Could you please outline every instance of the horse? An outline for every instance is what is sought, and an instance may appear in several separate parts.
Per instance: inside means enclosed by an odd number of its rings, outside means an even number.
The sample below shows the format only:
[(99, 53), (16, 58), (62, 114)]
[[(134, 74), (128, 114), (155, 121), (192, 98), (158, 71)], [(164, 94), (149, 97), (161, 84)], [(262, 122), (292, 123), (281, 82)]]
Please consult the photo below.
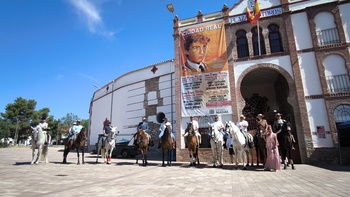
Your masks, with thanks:
[(162, 165), (164, 168), (165, 164), (165, 153), (167, 153), (167, 165), (169, 166), (173, 165), (171, 163), (171, 153), (173, 149), (174, 143), (171, 134), (172, 130), (170, 125), (166, 125), (163, 136), (161, 138), (162, 156)]
[[(50, 143), (51, 137), (50, 135), (47, 135), (46, 131), (43, 131), (42, 127), (39, 125), (35, 126), (37, 127), (32, 128), (32, 140), (31, 144), (32, 152), (32, 158), (31, 165), (34, 164), (38, 164), (39, 162), (39, 158), (40, 158), (46, 162), (44, 163), (48, 163), (48, 147)], [(35, 157), (35, 149), (37, 149), (37, 156), (35, 160)]]
[[(97, 154), (96, 163), (98, 163), (98, 161), (100, 150), (102, 159), (103, 157), (104, 163), (111, 164), (112, 153), (114, 148), (115, 148), (115, 143), (116, 129), (114, 126), (111, 130), (111, 131), (106, 138), (103, 146), (103, 141), (102, 143), (103, 138), (101, 137), (98, 142), (98, 147)], [(104, 151), (104, 155), (103, 153)]]
[(83, 127), (79, 133), (74, 135), (69, 142), (65, 142), (65, 146), (63, 156), (63, 162), (61, 163), (67, 163), (67, 161), (66, 159), (69, 152), (73, 149), (75, 149), (77, 153), (77, 159), (78, 157), (77, 164), (78, 165), (80, 165), (80, 157), (79, 150), (81, 150), (82, 154), (82, 164), (85, 164), (84, 159), (84, 154), (86, 139), (87, 139), (85, 127), (84, 129)]
[[(293, 170), (295, 170), (294, 162), (293, 161), (291, 151), (292, 153), (294, 142), (295, 144), (294, 138), (291, 132), (291, 126), (289, 122), (285, 121), (282, 126), (281, 128), (281, 132), (278, 133), (277, 136), (279, 143), (279, 147), (284, 167), (282, 168), (287, 169), (287, 168), (288, 165), (291, 164)], [(287, 162), (288, 159), (288, 164)]]
[(210, 143), (213, 155), (213, 167), (216, 167), (217, 165), (217, 160), (219, 163), (219, 165), (222, 169), (223, 165), (223, 142), (224, 144), (223, 134), (220, 132), (218, 130), (214, 123), (212, 124), (208, 123), (209, 127)]
[(185, 131), (185, 133), (189, 133), (187, 134), (189, 135), (185, 136), (185, 143), (188, 149), (189, 153), (190, 162), (190, 166), (196, 166), (196, 161), (199, 165), (200, 164), (198, 154), (198, 144), (196, 134), (193, 128), (193, 124), (190, 122), (189, 122)]
[[(249, 147), (248, 142), (245, 138), (243, 134), (237, 126), (231, 121), (227, 121), (225, 125), (226, 132), (232, 137), (232, 143), (235, 154), (236, 162), (235, 168), (237, 169), (238, 167), (238, 158), (240, 157), (243, 163), (243, 169), (245, 170), (248, 165), (249, 167), (249, 162), (251, 159), (251, 165), (253, 165), (253, 160), (251, 148)], [(246, 152), (247, 160), (247, 164), (245, 164), (245, 154)], [(248, 137), (250, 138), (252, 137), (251, 134), (247, 133)]]
[[(142, 162), (143, 166), (147, 166), (148, 163), (147, 160), (149, 146), (149, 139), (148, 135), (146, 131), (142, 129), (140, 129), (137, 133), (137, 141), (138, 149), (137, 153), (140, 153), (142, 156)], [(138, 164), (138, 154), (136, 157), (136, 164)]]
[(264, 130), (258, 129), (256, 134), (254, 136), (254, 145), (256, 150), (256, 154), (257, 162), (256, 166), (259, 167), (259, 162), (260, 162), (264, 165), (266, 162), (267, 155), (266, 144), (266, 135)]

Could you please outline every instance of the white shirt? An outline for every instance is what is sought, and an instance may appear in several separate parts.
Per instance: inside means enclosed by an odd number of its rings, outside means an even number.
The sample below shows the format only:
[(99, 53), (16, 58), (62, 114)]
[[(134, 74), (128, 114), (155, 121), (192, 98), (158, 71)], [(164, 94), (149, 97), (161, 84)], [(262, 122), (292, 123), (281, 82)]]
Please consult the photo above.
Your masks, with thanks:
[(194, 120), (192, 120), (192, 124), (194, 131), (198, 131), (199, 126), (198, 121)]
[(48, 123), (44, 122), (40, 123), (39, 122), (39, 126), (44, 130), (48, 129)]
[(165, 122), (167, 123), (163, 122), (160, 127), (159, 129), (161, 132), (165, 132), (164, 131), (167, 125), (169, 125), (172, 131), (171, 123), (169, 122)]
[(248, 123), (246, 120), (241, 120), (243, 121), (238, 121), (236, 125), (241, 131), (247, 132), (247, 128), (249, 124)]

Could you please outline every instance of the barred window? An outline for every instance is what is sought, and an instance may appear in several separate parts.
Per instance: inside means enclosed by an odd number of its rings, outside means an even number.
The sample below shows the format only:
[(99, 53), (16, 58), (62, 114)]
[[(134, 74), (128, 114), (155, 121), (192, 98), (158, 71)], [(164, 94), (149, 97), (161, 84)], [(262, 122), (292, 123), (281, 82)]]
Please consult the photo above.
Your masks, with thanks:
[(253, 45), (254, 55), (259, 55), (259, 39), (260, 41), (260, 54), (266, 54), (265, 45), (265, 44), (262, 33), (262, 29), (260, 27), (259, 32), (259, 36), (258, 33), (257, 27), (254, 27), (252, 30), (252, 41)]
[(240, 30), (236, 32), (237, 41), (236, 39), (237, 48), (238, 58), (241, 58), (249, 56), (249, 51), (248, 42), (246, 36), (246, 32), (244, 30)]
[(279, 26), (275, 25), (270, 25), (268, 26), (269, 34), (269, 39), (271, 51), (271, 53), (282, 52), (283, 52), (283, 50), (281, 38), (279, 30)]

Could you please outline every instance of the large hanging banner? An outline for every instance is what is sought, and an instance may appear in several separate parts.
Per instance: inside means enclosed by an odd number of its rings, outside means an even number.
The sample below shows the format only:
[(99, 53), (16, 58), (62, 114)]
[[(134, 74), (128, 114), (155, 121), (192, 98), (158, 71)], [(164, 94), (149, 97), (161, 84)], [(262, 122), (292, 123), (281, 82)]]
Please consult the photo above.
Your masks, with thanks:
[(230, 91), (228, 65), (226, 49), (226, 44), (224, 22), (217, 23), (186, 29), (180, 32), (181, 38), (180, 48), (181, 70), (181, 87), (182, 109), (182, 117), (195, 116), (215, 115), (220, 114), (231, 114), (232, 112)]

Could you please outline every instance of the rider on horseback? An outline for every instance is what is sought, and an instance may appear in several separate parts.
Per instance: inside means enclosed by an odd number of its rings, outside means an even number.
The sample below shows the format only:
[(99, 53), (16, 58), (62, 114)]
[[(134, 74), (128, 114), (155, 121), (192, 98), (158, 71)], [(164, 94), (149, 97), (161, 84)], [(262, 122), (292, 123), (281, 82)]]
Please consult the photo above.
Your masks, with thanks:
[(76, 122), (76, 125), (74, 121), (72, 128), (71, 126), (71, 128), (69, 132), (69, 135), (67, 141), (67, 145), (68, 145), (73, 136), (77, 134), (82, 130), (83, 126), (79, 124), (81, 124), (81, 122), (82, 121), (78, 120)]
[(296, 143), (295, 139), (292, 133), (291, 132), (291, 128), (289, 122), (288, 122), (284, 119), (281, 118), (282, 114), (278, 113), (276, 115), (276, 119), (273, 125), (273, 130), (275, 134), (276, 132), (279, 142), (282, 142), (284, 136), (282, 136), (282, 134), (278, 134), (282, 132), (283, 134), (284, 135), (288, 135), (291, 139), (293, 143), (292, 145), (292, 149), (295, 150), (295, 148), (294, 146)]
[[(190, 116), (190, 120), (192, 121), (190, 121), (192, 124), (192, 126), (196, 136), (197, 142), (198, 147), (201, 143), (201, 135), (198, 131), (199, 128), (198, 121), (195, 120), (193, 116)], [(184, 133), (186, 134), (183, 134), (184, 137), (188, 136), (188, 132)]]
[(102, 143), (102, 147), (106, 146), (105, 145), (105, 142), (106, 138), (109, 134), (110, 133), (111, 133), (112, 128), (113, 128), (110, 121), (108, 121), (104, 126), (103, 130)]
[[(166, 117), (162, 120), (164, 120), (162, 124), (161, 124), (159, 129), (160, 133), (158, 137), (159, 137), (159, 141), (158, 148), (161, 148), (161, 139), (167, 126), (169, 126), (171, 130), (172, 131), (172, 127), (170, 122), (168, 122), (168, 120)], [(170, 132), (171, 134), (171, 136), (173, 140), (173, 149), (175, 149), (175, 137), (173, 133), (174, 132)]]
[(137, 141), (137, 134), (139, 131), (139, 130), (143, 129), (141, 130), (145, 130), (149, 140), (149, 144), (147, 145), (152, 146), (154, 146), (154, 144), (153, 140), (152, 140), (150, 135), (148, 134), (149, 128), (146, 117), (143, 117), (142, 120), (143, 121), (139, 123), (137, 127), (137, 131), (134, 135), (133, 138), (134, 136), (134, 144), (137, 148), (138, 144)]
[[(49, 135), (48, 131), (49, 129), (47, 121), (46, 123), (46, 118), (43, 117), (39, 124), (37, 125), (43, 130), (46, 135), (47, 136), (45, 140), (46, 142), (47, 143), (48, 143), (50, 138)], [(38, 131), (37, 129), (33, 129), (33, 140), (36, 141), (38, 137)]]
[(236, 125), (240, 130), (245, 138), (247, 143), (249, 147), (249, 148), (253, 148), (253, 139), (250, 138), (247, 134), (247, 129), (249, 124), (248, 123), (245, 119), (246, 117), (244, 115), (240, 115), (240, 119), (236, 124)]

